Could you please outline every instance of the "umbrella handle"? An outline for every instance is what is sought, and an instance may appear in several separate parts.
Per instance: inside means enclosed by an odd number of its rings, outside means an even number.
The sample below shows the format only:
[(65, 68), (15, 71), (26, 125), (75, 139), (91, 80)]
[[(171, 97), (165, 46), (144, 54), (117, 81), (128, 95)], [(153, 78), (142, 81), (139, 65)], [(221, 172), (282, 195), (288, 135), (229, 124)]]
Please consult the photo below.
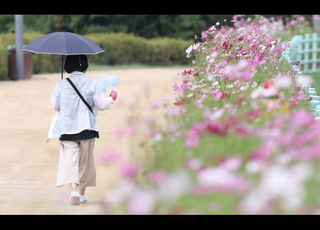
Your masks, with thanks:
[(60, 63), (62, 63), (61, 67), (62, 67), (61, 75), (61, 79), (63, 79), (63, 54), (62, 56), (62, 62)]

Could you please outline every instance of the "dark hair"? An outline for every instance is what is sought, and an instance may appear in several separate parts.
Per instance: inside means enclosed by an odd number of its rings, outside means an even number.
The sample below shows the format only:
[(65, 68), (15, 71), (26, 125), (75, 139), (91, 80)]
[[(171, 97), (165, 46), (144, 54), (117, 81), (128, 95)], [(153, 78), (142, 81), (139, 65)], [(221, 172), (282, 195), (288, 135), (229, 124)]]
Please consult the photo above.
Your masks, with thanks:
[(87, 56), (85, 55), (68, 55), (66, 58), (64, 66), (64, 68), (67, 73), (71, 73), (74, 71), (78, 71), (83, 72), (87, 69), (89, 65), (88, 64)]

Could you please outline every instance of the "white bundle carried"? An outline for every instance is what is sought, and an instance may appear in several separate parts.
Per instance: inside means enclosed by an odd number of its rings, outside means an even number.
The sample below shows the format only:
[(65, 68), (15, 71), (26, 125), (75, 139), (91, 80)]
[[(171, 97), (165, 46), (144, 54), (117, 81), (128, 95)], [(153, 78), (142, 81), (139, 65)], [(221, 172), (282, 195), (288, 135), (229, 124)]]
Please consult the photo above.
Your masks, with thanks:
[(112, 90), (116, 91), (116, 88), (120, 80), (120, 78), (116, 76), (104, 75), (97, 79), (99, 85), (100, 83), (101, 87), (101, 88), (103, 92), (103, 93), (108, 95), (110, 94)]

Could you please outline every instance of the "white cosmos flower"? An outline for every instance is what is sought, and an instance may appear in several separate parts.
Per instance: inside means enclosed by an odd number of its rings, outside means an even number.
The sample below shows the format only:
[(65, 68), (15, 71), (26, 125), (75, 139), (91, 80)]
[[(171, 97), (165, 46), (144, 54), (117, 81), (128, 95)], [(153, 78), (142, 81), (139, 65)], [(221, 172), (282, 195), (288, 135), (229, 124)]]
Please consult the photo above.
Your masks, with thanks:
[(281, 77), (276, 80), (275, 83), (276, 87), (283, 88), (288, 88), (290, 87), (292, 83), (292, 79), (289, 76), (285, 75)]
[(249, 85), (246, 81), (245, 84), (244, 82), (240, 88), (240, 90), (242, 90), (243, 91), (248, 89), (249, 87)]
[(313, 82), (313, 77), (308, 75), (302, 75), (296, 78), (296, 83), (300, 85), (304, 84), (311, 85)]
[(251, 84), (252, 89), (253, 88), (255, 88), (256, 87), (258, 83), (255, 81)]

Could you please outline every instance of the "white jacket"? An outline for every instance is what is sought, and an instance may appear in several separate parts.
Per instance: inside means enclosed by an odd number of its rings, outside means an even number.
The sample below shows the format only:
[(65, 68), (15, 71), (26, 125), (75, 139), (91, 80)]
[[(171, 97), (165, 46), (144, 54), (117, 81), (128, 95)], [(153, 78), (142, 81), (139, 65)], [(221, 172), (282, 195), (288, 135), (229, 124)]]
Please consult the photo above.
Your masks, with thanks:
[(99, 131), (98, 125), (96, 120), (96, 116), (99, 110), (105, 110), (110, 109), (113, 103), (112, 97), (106, 98), (101, 89), (101, 85), (97, 84), (97, 80), (86, 76), (81, 72), (75, 71), (70, 74), (69, 78), (77, 88), (83, 97), (91, 107), (94, 113), (94, 116), (92, 113), (80, 98), (67, 80), (63, 79), (58, 82), (55, 87), (51, 98), (51, 102), (55, 110), (57, 111), (52, 121), (48, 134), (48, 139), (59, 137), (63, 134), (75, 134), (87, 129), (92, 130)]

